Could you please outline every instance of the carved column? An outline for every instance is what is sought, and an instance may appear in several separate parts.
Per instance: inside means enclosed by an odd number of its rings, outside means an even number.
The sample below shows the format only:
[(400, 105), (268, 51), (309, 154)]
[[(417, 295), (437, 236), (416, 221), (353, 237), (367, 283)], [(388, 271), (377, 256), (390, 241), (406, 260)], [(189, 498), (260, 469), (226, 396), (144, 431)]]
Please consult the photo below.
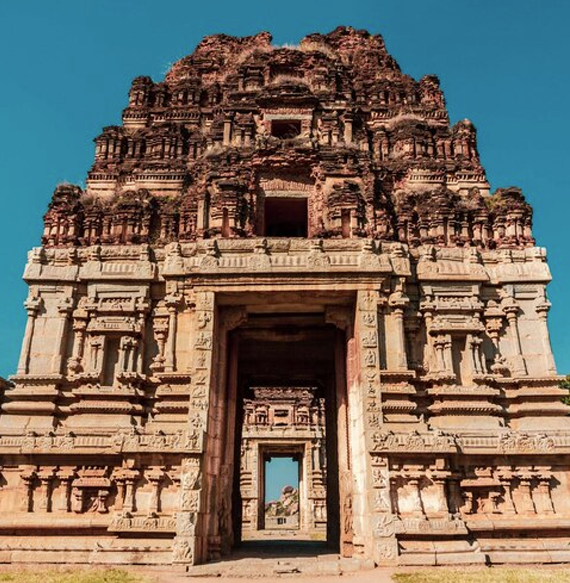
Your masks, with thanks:
[(96, 336), (92, 336), (89, 340), (89, 346), (90, 350), (89, 357), (89, 372), (95, 375), (100, 375), (102, 371), (105, 341), (105, 337), (101, 334)]
[(536, 311), (539, 318), (540, 328), (540, 336), (542, 340), (545, 369), (547, 374), (556, 374), (556, 368), (552, 351), (547, 321), (547, 318), (551, 305), (544, 295), (539, 298), (535, 306)]
[(388, 302), (391, 310), (394, 321), (394, 336), (393, 341), (397, 351), (397, 359), (395, 365), (396, 370), (407, 370), (408, 366), (406, 351), (405, 333), (404, 326), (404, 312), (409, 302), (409, 298), (400, 291), (396, 291), (390, 295)]
[(179, 513), (177, 512), (177, 518), (176, 535), (173, 542), (173, 563), (193, 565), (201, 558), (197, 556), (196, 534), (199, 527), (198, 523), (200, 507), (201, 481), (200, 458), (185, 458), (181, 470)]
[(435, 355), (435, 364), (436, 368), (433, 372), (449, 376), (453, 375), (452, 352), (451, 353), (452, 343), (451, 336), (448, 334), (438, 334), (434, 336), (433, 344)]
[(421, 477), (416, 476), (411, 476), (406, 478), (406, 483), (408, 495), (409, 495), (411, 511), (412, 513), (422, 515), (424, 514), (422, 502), (421, 497)]
[(497, 477), (503, 489), (503, 497), (504, 501), (503, 514), (516, 514), (516, 511), (512, 495), (512, 488), (513, 474), (511, 469), (499, 468), (497, 473)]
[(56, 474), (60, 481), (61, 492), (59, 502), (59, 506), (58, 510), (66, 513), (70, 512), (71, 484), (75, 476), (75, 471), (71, 468), (63, 468)]
[(149, 503), (148, 512), (149, 516), (156, 516), (160, 511), (160, 493), (162, 484), (165, 474), (165, 468), (154, 468), (150, 471), (146, 472), (145, 476), (146, 478), (152, 486), (152, 494)]
[(73, 300), (69, 296), (61, 299), (57, 307), (59, 315), (60, 314), (58, 330), (55, 345), (57, 346), (53, 359), (53, 372), (56, 374), (61, 374), (63, 361), (66, 352), (67, 334), (69, 315), (73, 306)]
[(467, 335), (466, 343), (468, 347), (471, 360), (471, 368), (474, 375), (481, 375), (486, 373), (486, 366), (483, 360), (482, 355), (481, 347), (482, 343), (482, 339), (472, 334)]
[(41, 298), (36, 296), (31, 296), (25, 301), (24, 305), (28, 315), (24, 336), (23, 344), (17, 370), (17, 375), (24, 375), (29, 373), (29, 365), (31, 346), (34, 333), (35, 321), (42, 306), (43, 302)]
[(232, 125), (232, 118), (228, 116), (224, 118), (223, 135), (223, 145), (228, 147), (231, 143)]
[(421, 303), (421, 311), (424, 318), (426, 333), (426, 341), (424, 362), (422, 363), (425, 369), (432, 373), (438, 372), (440, 370), (439, 359), (435, 346), (435, 335), (431, 333), (433, 324), (434, 314), (436, 307), (431, 297), (429, 297)]
[(552, 502), (550, 485), (552, 480), (551, 476), (539, 473), (536, 477), (537, 484), (534, 489), (532, 497), (536, 511), (539, 515), (548, 514), (554, 514), (554, 510)]
[(24, 483), (25, 487), (25, 494), (22, 500), (22, 508), (24, 512), (32, 512), (34, 509), (34, 490), (36, 478), (37, 474), (34, 468), (26, 468), (20, 473), (21, 478)]
[(167, 308), (169, 316), (168, 336), (166, 344), (164, 360), (165, 358), (165, 371), (172, 372), (176, 370), (176, 359), (175, 355), (176, 351), (176, 344), (177, 326), (178, 312), (181, 301), (181, 296), (177, 293), (172, 293), (165, 297), (165, 304)]
[(131, 470), (125, 470), (123, 474), (125, 485), (123, 508), (124, 513), (131, 514), (136, 510), (136, 482), (139, 476), (139, 472), (133, 469)]
[(533, 476), (525, 472), (521, 472), (519, 475), (519, 486), (518, 488), (520, 493), (519, 500), (519, 505), (517, 508), (518, 512), (522, 514), (535, 514), (536, 512), (532, 495), (531, 485)]
[[(213, 367), (215, 296), (213, 292), (199, 291), (195, 295), (196, 309), (195, 317), (196, 323), (192, 345), (193, 365), (192, 382), (190, 388), (190, 402), (187, 435), (187, 453), (204, 453), (206, 432), (208, 428), (208, 417)], [(182, 469), (180, 510), (177, 514), (177, 528), (173, 546), (173, 561), (179, 563), (193, 564), (205, 561), (207, 557), (207, 523), (204, 506), (205, 496), (201, 483), (206, 461), (198, 457), (189, 457), (182, 460)], [(170, 327), (169, 337), (173, 334)], [(196, 539), (203, 536), (201, 542)]]
[(150, 368), (156, 372), (160, 372), (164, 370), (166, 361), (165, 352), (169, 328), (169, 313), (164, 301), (160, 301), (155, 310), (152, 319), (153, 330), (157, 342), (158, 352), (154, 358)]
[(72, 355), (68, 361), (68, 374), (76, 374), (84, 369), (83, 363), (85, 340), (87, 325), (87, 313), (82, 310), (75, 310), (73, 326), (74, 337)]
[(513, 355), (512, 359), (513, 363), (513, 372), (517, 375), (526, 375), (527, 371), (526, 366), (522, 352), (520, 337), (518, 326), (518, 314), (520, 309), (514, 298), (508, 296), (502, 302), (502, 307), (506, 315), (510, 331), (513, 350)]
[(493, 373), (498, 374), (508, 373), (504, 357), (501, 354), (499, 338), (503, 326), (503, 322), (505, 315), (503, 311), (495, 301), (490, 300), (487, 304), (484, 314), (486, 331), (493, 345), (495, 353), (493, 363), (490, 368)]
[(39, 496), (40, 496), (39, 509), (46, 512), (52, 512), (51, 503), (52, 483), (55, 476), (55, 468), (45, 468), (36, 474), (40, 481)]
[(431, 478), (437, 490), (437, 498), (438, 512), (440, 513), (449, 514), (448, 500), (447, 496), (446, 487), (446, 476), (434, 474)]
[[(354, 462), (352, 471), (355, 475), (354, 486), (354, 506), (353, 510), (355, 527), (354, 543), (372, 547), (369, 551), (377, 563), (386, 564), (394, 562), (398, 554), (397, 542), (392, 526), (394, 518), (391, 511), (389, 488), (374, 488), (370, 451), (374, 450), (373, 431), (383, 424), (380, 377), (378, 334), (378, 309), (386, 302), (377, 290), (358, 291), (354, 335), (356, 344), (361, 350), (357, 352), (358, 362), (358, 385), (349, 387), (349, 397), (352, 434), (351, 451)], [(374, 463), (383, 467), (384, 477), (383, 483), (388, 485), (387, 460), (374, 456)], [(358, 436), (360, 432), (364, 433), (366, 441), (366, 451), (361, 451)], [(367, 538), (371, 521), (373, 525), (371, 540)], [(401, 325), (403, 344), (403, 321)], [(399, 304), (397, 295), (394, 303)]]

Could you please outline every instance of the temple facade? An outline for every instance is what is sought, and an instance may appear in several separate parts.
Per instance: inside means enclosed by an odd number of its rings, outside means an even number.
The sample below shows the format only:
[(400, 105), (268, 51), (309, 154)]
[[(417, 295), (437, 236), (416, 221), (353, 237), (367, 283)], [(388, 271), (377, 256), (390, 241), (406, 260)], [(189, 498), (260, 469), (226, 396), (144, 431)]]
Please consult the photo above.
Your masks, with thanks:
[(242, 38), (219, 35), (204, 38), (193, 53), (175, 63), (160, 83), (140, 76), (132, 83), (122, 125), (105, 127), (95, 141), (95, 159), (84, 187), (59, 184), (48, 207), (41, 246), (30, 251), (24, 277), (29, 287), (26, 328), (17, 373), (2, 388), (0, 423), (0, 562), (198, 564), (229, 554), (250, 532), (263, 530), (263, 466), (268, 456), (291, 455), (300, 462), (299, 530), (322, 537), (344, 557), (366, 557), (381, 565), (569, 561), (570, 557), (570, 420), (556, 372), (547, 328), (549, 271), (544, 249), (536, 246), (531, 231), (532, 210), (517, 187), (491, 192), (477, 150), (475, 127), (466, 119), (451, 126), (438, 79), (430, 74), (417, 81), (402, 72), (378, 35), (341, 27), (328, 34), (310, 34), (296, 47), (275, 47), (268, 32)]

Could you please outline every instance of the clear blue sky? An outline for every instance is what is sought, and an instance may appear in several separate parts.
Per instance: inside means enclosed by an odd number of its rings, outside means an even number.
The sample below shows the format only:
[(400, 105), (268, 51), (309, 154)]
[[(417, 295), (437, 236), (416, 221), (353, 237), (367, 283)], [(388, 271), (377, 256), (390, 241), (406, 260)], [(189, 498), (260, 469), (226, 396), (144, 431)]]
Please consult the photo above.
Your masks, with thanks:
[(299, 463), (290, 457), (273, 457), (270, 462), (265, 464), (265, 502), (279, 499), (281, 495), (283, 487), (287, 486), (291, 486), (297, 489), (299, 488)]
[(477, 0), (341, 0), (229, 1), (135, 0), (1, 0), (0, 5), (0, 49), (2, 57), (0, 101), (0, 183), (3, 219), (0, 230), (0, 377), (14, 373), (26, 318), (22, 305), (26, 292), (21, 276), (28, 249), (39, 243), (44, 213), (55, 185), (63, 180), (82, 183), (93, 158), (93, 139), (105, 125), (118, 124), (132, 77), (148, 74), (158, 81), (173, 61), (191, 52), (203, 35), (221, 32), (242, 36), (268, 29), (277, 44), (294, 43), (310, 32), (328, 32), (341, 23), (383, 34), (388, 48), (404, 71), (418, 78), (430, 72), (440, 76), (453, 122), (468, 116), (478, 128), (480, 153), (492, 187), (520, 185), (535, 208), (535, 237), (547, 249), (554, 280), (548, 290), (553, 304), (550, 319), (552, 336), (559, 372), (570, 373), (570, 306), (566, 300), (570, 281), (569, 224), (570, 96), (570, 3), (564, 0)]

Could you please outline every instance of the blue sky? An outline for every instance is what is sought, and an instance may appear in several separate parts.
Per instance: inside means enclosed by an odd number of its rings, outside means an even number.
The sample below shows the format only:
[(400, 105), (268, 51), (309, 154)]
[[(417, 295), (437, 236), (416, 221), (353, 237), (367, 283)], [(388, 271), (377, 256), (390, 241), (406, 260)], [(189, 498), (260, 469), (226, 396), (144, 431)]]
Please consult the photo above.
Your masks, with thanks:
[(289, 485), (297, 489), (299, 486), (299, 464), (290, 457), (273, 457), (270, 462), (265, 464), (265, 503), (274, 500), (279, 500), (283, 487)]
[(480, 153), (492, 187), (520, 185), (535, 208), (534, 232), (539, 244), (547, 247), (554, 281), (548, 288), (553, 307), (550, 316), (551, 333), (559, 372), (570, 373), (570, 310), (566, 291), (570, 283), (568, 163), (570, 156), (570, 118), (567, 111), (570, 88), (570, 2), (551, 0), (540, 4), (534, 0), (415, 0), (287, 1), (283, 2), (148, 0), (2, 0), (0, 7), (0, 49), (3, 79), (0, 92), (0, 191), (3, 219), (0, 231), (0, 274), (0, 377), (14, 373), (26, 318), (22, 303), (27, 293), (21, 277), (28, 249), (39, 243), (43, 216), (55, 184), (65, 180), (82, 183), (93, 158), (93, 139), (105, 125), (118, 124), (132, 78), (143, 73), (159, 80), (173, 61), (191, 52), (203, 35), (221, 32), (243, 36), (269, 29), (276, 44), (297, 43), (306, 33), (328, 32), (341, 23), (383, 34), (388, 48), (404, 71), (418, 78), (430, 72), (439, 75), (453, 122), (468, 116), (478, 128)]

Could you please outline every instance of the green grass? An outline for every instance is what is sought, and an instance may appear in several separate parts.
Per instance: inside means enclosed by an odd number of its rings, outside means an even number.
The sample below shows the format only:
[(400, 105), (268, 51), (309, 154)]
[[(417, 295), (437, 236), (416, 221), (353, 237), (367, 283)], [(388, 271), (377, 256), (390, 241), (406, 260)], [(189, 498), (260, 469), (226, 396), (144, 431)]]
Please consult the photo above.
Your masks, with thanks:
[(397, 573), (391, 577), (397, 583), (566, 583), (570, 582), (570, 569), (566, 568), (554, 569), (547, 568), (515, 567), (500, 568), (474, 569), (447, 569), (437, 568), (427, 571), (420, 571), (405, 573)]
[(13, 583), (152, 583), (150, 579), (141, 576), (135, 573), (130, 573), (124, 570), (118, 569), (110, 569), (96, 568), (92, 569), (76, 568), (47, 568), (39, 566), (34, 569), (12, 569), (0, 572), (0, 582)]

